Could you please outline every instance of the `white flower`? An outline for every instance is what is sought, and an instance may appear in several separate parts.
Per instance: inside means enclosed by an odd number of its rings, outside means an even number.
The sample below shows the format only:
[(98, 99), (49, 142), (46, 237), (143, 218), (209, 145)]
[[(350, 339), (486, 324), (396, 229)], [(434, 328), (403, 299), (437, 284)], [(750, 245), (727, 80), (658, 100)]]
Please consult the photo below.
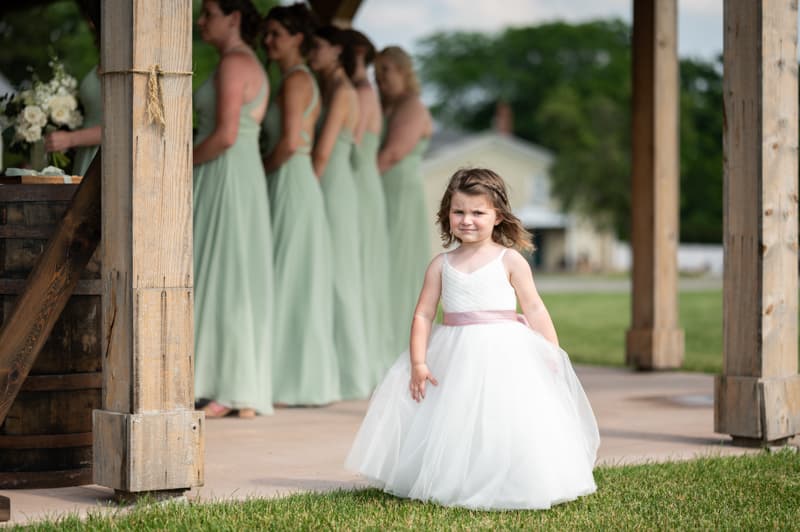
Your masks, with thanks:
[(17, 135), (23, 139), (27, 142), (31, 143), (37, 141), (41, 139), (41, 127), (31, 125), (27, 127), (17, 128)]
[(66, 124), (69, 129), (73, 130), (79, 127), (83, 122), (83, 117), (79, 110), (73, 110), (70, 114), (69, 118)]
[(33, 105), (29, 105), (24, 108), (21, 114), (24, 121), (31, 125), (40, 129), (40, 128), (45, 126), (47, 122), (47, 117), (40, 107)]
[(69, 121), (71, 117), (71, 111), (63, 106), (54, 108), (51, 112), (51, 117), (53, 121), (56, 125), (66, 125)]
[(78, 105), (77, 101), (75, 97), (68, 93), (64, 95), (58, 95), (54, 96), (49, 99), (49, 107), (53, 113), (54, 112), (59, 109), (64, 109), (67, 111), (72, 111), (76, 109)]

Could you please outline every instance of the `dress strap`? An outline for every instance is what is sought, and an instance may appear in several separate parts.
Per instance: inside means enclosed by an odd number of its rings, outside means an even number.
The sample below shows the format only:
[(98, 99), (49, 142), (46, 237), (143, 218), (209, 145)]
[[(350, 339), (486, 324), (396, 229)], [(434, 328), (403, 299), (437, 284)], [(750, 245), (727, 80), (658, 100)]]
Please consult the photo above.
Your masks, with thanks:
[[(304, 119), (308, 118), (319, 100), (319, 88), (313, 75), (304, 63), (300, 63), (289, 68), (284, 74), (284, 78), (296, 71), (302, 71), (309, 75), (312, 85), (312, 98), (309, 104), (302, 114)], [(306, 154), (309, 154), (311, 150), (311, 135), (305, 130), (300, 130), (300, 136), (307, 145), (299, 147), (298, 152)]]

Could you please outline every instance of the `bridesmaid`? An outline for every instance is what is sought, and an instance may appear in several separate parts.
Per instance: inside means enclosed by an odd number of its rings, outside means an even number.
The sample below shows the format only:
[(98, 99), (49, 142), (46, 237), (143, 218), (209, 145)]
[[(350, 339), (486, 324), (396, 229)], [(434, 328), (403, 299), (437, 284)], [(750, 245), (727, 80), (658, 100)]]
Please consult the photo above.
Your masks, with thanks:
[(343, 55), (343, 31), (331, 25), (315, 30), (309, 62), (321, 83), (323, 111), (319, 124), (319, 133), (314, 146), (312, 158), (315, 172), (320, 178), (331, 234), (334, 283), (334, 343), (339, 362), (342, 399), (358, 399), (368, 397), (375, 382), (371, 367), (364, 322), (365, 318), (359, 211), (361, 203), (352, 170), (353, 134), (359, 119), (358, 96), (347, 75), (353, 71), (354, 61), (352, 55)]
[(346, 53), (351, 54), (355, 61), (354, 69), (350, 77), (358, 95), (360, 115), (354, 133), (356, 145), (353, 154), (354, 175), (358, 189), (361, 235), (361, 250), (364, 285), (365, 326), (370, 356), (370, 363), (375, 373), (376, 382), (380, 381), (385, 371), (396, 359), (398, 352), (394, 352), (393, 327), (390, 316), (389, 271), (390, 266), (385, 197), (377, 165), (377, 158), (383, 119), (378, 97), (367, 77), (367, 68), (372, 64), (376, 52), (372, 43), (363, 33), (350, 29), (344, 31)]
[(426, 208), (421, 169), (421, 158), (427, 147), (432, 130), (431, 116), (419, 97), (419, 87), (410, 56), (398, 46), (384, 48), (377, 56), (375, 70), (387, 127), (386, 134), (378, 155), (378, 168), (382, 176), (387, 205), (387, 219), (389, 239), (391, 243), (390, 300), (392, 307), (392, 321), (396, 334), (393, 352), (399, 353), (407, 347), (411, 321), (416, 303), (416, 294), (420, 290), (431, 251), (428, 234), (434, 215)]
[(221, 59), (216, 70), (194, 95), (198, 133), (194, 149), (194, 261), (195, 283), (195, 391), (197, 397), (211, 400), (204, 409), (207, 417), (221, 417), (237, 411), (240, 418), (272, 413), (271, 370), (271, 347), (273, 308), (272, 246), (267, 188), (258, 148), (258, 136), (269, 98), (268, 77), (250, 45), (257, 39), (260, 17), (249, 0), (204, 0), (198, 24), (202, 39), (217, 48)]
[(281, 87), (277, 96), (277, 104), (270, 107), (265, 123), (269, 152), (264, 162), (269, 182), (275, 245), (274, 252), (276, 284), (276, 319), (273, 356), (273, 398), (275, 403), (291, 405), (322, 405), (341, 399), (339, 371), (333, 340), (333, 274), (329, 263), (332, 251), (323, 197), (310, 158), (314, 126), (320, 112), (319, 93), (315, 80), (305, 64), (304, 57), (310, 48), (313, 20), (311, 12), (303, 3), (273, 7), (267, 15), (265, 42), (268, 58), (277, 63), (282, 75)]
[[(45, 139), (45, 148), (47, 152), (63, 152), (72, 148), (77, 148), (73, 161), (72, 170), (73, 175), (84, 175), (95, 155), (101, 142), (102, 106), (101, 84), (98, 74), (98, 67), (96, 64), (79, 83), (79, 100), (83, 109), (84, 117), (83, 123), (80, 129), (69, 131), (58, 130), (50, 133)], [(80, 7), (86, 21), (93, 33), (98, 50), (100, 41), (100, 2), (81, 2)]]

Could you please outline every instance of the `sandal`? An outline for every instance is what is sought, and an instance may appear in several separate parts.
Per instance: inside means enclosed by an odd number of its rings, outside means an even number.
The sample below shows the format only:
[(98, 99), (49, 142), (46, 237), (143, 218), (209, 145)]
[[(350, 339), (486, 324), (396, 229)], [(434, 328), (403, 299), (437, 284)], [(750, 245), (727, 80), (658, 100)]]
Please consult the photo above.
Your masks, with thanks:
[(214, 401), (210, 401), (203, 409), (206, 418), (222, 418), (230, 415), (234, 410)]
[(244, 419), (252, 419), (256, 417), (256, 412), (254, 409), (250, 408), (243, 408), (238, 410), (238, 417)]

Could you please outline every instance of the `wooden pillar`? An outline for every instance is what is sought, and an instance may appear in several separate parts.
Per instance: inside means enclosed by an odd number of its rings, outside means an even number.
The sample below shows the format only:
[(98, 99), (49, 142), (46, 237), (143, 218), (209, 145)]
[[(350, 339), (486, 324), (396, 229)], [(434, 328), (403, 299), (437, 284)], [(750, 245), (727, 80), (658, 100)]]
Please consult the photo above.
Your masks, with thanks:
[(626, 363), (640, 369), (660, 369), (681, 367), (684, 351), (684, 335), (678, 324), (677, 287), (677, 263), (679, 192), (678, 106), (679, 102), (677, 40), (677, 0), (634, 0), (633, 39), (632, 176), (632, 220), (631, 239), (633, 259), (632, 286), (632, 325), (626, 336)]
[(797, 3), (766, 0), (727, 1), (724, 6), (724, 197), (723, 373), (715, 381), (715, 431), (746, 440), (773, 443), (800, 433), (800, 377), (798, 373), (798, 233), (797, 202), (798, 198)]
[[(99, 484), (126, 493), (184, 490), (203, 483), (203, 415), (193, 405), (192, 164), (191, 65), (191, 0), (108, 0), (103, 2), (102, 61), (104, 98), (102, 212), (104, 358), (103, 409), (94, 412), (94, 480)], [(150, 96), (147, 71), (154, 66), (160, 67), (165, 126), (152, 122), (147, 111)]]

